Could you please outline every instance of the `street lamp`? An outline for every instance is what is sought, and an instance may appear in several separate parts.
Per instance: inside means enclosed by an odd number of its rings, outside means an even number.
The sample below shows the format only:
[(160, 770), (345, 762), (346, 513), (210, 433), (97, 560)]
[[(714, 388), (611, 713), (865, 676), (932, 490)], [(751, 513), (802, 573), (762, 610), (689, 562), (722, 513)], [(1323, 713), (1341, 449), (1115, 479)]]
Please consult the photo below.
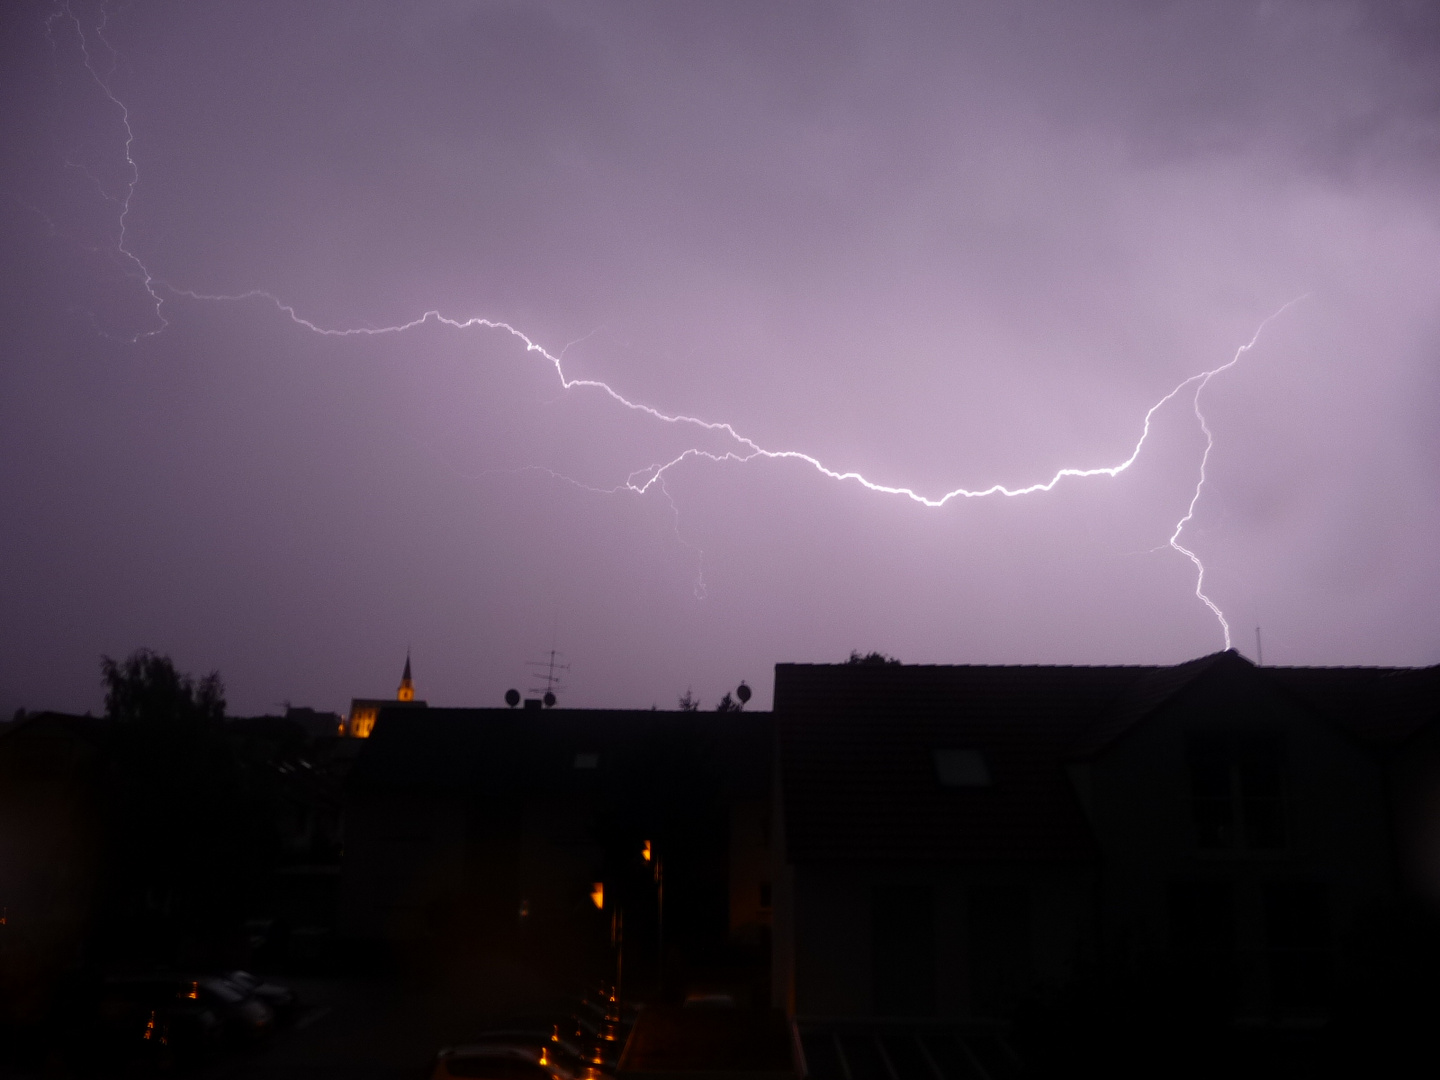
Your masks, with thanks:
[(665, 960), (664, 953), (664, 882), (663, 859), (654, 848), (651, 841), (644, 840), (642, 850), (642, 858), (653, 866), (653, 879), (657, 889), (657, 951), (658, 955), (657, 990), (657, 997), (663, 997)]

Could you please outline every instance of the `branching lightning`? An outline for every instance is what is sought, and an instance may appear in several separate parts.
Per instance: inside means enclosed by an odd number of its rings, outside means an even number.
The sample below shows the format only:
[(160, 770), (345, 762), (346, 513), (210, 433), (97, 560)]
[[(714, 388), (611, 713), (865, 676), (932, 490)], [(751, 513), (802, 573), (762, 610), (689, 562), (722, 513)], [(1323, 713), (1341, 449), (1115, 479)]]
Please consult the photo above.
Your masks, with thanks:
[(118, 110), (125, 135), (123, 149), (128, 174), (123, 197), (112, 196), (94, 176), (90, 176), (103, 198), (119, 207), (118, 224), (118, 237), (115, 250), (134, 268), (152, 302), (157, 324), (153, 329), (133, 336), (132, 342), (161, 333), (169, 325), (162, 312), (163, 299), (156, 289), (156, 282), (143, 260), (128, 247), (128, 218), (140, 174), (132, 153), (135, 136), (128, 107), (111, 89), (109, 79), (113, 74), (117, 57), (116, 51), (105, 36), (109, 10), (102, 5), (99, 18), (92, 31), (95, 38), (107, 51), (111, 59), (110, 68), (104, 75), (96, 68), (85, 26), (74, 12), (69, 0), (65, 0), (47, 19), (46, 32), (53, 45), (53, 32), (56, 21), (63, 18), (73, 24), (85, 68), (108, 102)]
[[(636, 469), (614, 488), (598, 489), (543, 470), (593, 492), (645, 494), (657, 486), (678, 517), (679, 510), (665, 483), (667, 475), (688, 460), (746, 463), (757, 459), (801, 461), (827, 479), (855, 484), (872, 493), (903, 498), (928, 509), (939, 509), (956, 500), (1003, 496), (1009, 498), (1052, 491), (1062, 480), (1120, 476), (1136, 462), (1150, 437), (1155, 413), (1178, 396), (1190, 391), (1192, 410), (1206, 440), (1194, 488), (1185, 511), (1168, 539), (1168, 546), (1192, 562), (1196, 574), (1195, 595), (1218, 621), (1227, 650), (1231, 645), (1230, 626), (1219, 606), (1204, 592), (1205, 566), (1195, 551), (1181, 543), (1182, 532), (1193, 519), (1206, 482), (1206, 470), (1215, 439), (1199, 404), (1202, 392), (1214, 377), (1235, 366), (1257, 343), (1266, 326), (1303, 298), (1291, 299), (1263, 320), (1247, 342), (1225, 363), (1186, 378), (1152, 405), (1143, 417), (1138, 438), (1129, 455), (1117, 464), (1082, 468), (1069, 466), (1058, 469), (1049, 479), (1013, 488), (1000, 483), (977, 489), (957, 487), (939, 494), (924, 494), (911, 487), (874, 481), (855, 470), (839, 470), (800, 450), (767, 448), (736, 430), (730, 423), (670, 412), (628, 398), (602, 380), (568, 377), (563, 366), (564, 349), (554, 355), (517, 327), (505, 321), (479, 316), (456, 318), (432, 309), (406, 322), (380, 327), (327, 327), (314, 322), (273, 292), (257, 288), (234, 294), (207, 293), (173, 285), (153, 275), (140, 256), (128, 247), (128, 216), (141, 173), (132, 153), (135, 136), (127, 106), (110, 88), (117, 53), (105, 37), (106, 12), (88, 33), (67, 0), (47, 20), (47, 36), (59, 19), (73, 23), (85, 67), (109, 104), (118, 110), (124, 133), (124, 156), (128, 173), (122, 197), (111, 196), (97, 180), (101, 195), (119, 208), (117, 251), (132, 268), (154, 305), (155, 326), (132, 337), (132, 343), (162, 333), (169, 325), (162, 311), (167, 295), (199, 302), (264, 301), (299, 327), (317, 335), (340, 338), (400, 335), (427, 325), (441, 325), (458, 331), (493, 330), (508, 334), (550, 365), (562, 390), (594, 390), (619, 405), (668, 425), (687, 426), (728, 438), (733, 448), (719, 452), (691, 446), (669, 460)], [(107, 50), (112, 64), (104, 74), (96, 67), (90, 36)], [(680, 537), (680, 542), (698, 554), (702, 564), (695, 595), (704, 597), (703, 553)]]

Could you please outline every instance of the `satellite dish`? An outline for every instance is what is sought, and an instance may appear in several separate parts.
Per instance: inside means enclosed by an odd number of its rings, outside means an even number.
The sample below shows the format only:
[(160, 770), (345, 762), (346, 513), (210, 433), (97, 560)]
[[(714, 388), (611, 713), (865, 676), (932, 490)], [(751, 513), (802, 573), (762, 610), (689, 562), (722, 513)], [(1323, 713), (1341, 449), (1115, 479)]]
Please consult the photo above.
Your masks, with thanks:
[(504, 699), (508, 707), (513, 708), (517, 706), (521, 700), (521, 696), (518, 690), (511, 688), (505, 692)]
[(547, 691), (542, 699), (546, 708), (553, 707), (556, 703), (556, 698), (553, 692)]
[(744, 681), (742, 680), (737, 689), (736, 696), (742, 704), (748, 703), (752, 695), (752, 691)]

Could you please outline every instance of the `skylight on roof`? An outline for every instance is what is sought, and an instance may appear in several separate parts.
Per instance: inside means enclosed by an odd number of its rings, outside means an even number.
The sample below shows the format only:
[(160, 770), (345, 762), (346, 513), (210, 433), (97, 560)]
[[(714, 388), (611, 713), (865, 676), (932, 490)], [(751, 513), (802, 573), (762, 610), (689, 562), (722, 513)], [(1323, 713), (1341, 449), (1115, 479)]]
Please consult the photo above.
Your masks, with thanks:
[(937, 777), (943, 787), (982, 787), (991, 785), (991, 776), (985, 759), (978, 750), (961, 748), (946, 748), (934, 750), (934, 759)]

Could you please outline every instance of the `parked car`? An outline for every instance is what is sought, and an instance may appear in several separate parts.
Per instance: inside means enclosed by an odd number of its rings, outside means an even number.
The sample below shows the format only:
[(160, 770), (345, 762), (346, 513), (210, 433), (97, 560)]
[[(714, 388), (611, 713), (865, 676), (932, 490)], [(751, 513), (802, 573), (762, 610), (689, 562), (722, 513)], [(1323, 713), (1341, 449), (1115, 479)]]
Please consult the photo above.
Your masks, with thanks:
[(435, 1057), (429, 1080), (580, 1080), (584, 1073), (574, 1073), (558, 1064), (545, 1049), (505, 1043), (479, 1043), (441, 1049)]
[(263, 979), (243, 970), (235, 970), (224, 976), (225, 980), (242, 992), (263, 1002), (272, 1010), (278, 1022), (283, 1025), (291, 1024), (298, 1016), (301, 1007), (298, 996), (289, 986)]
[(264, 1001), (245, 992), (224, 978), (213, 976), (204, 976), (192, 981), (193, 991), (199, 1001), (213, 1010), (222, 1021), (226, 1040), (235, 1045), (252, 1045), (262, 1041), (270, 1035), (275, 1025), (275, 1013)]

